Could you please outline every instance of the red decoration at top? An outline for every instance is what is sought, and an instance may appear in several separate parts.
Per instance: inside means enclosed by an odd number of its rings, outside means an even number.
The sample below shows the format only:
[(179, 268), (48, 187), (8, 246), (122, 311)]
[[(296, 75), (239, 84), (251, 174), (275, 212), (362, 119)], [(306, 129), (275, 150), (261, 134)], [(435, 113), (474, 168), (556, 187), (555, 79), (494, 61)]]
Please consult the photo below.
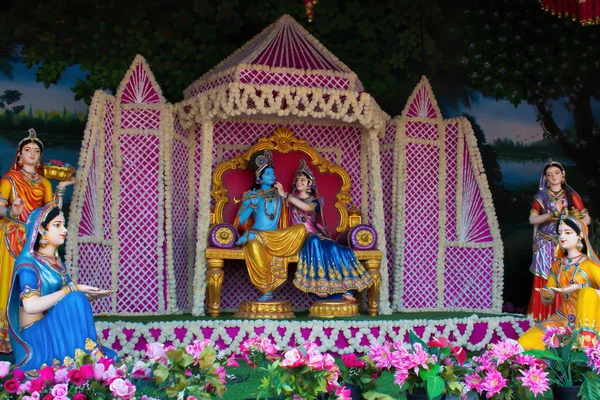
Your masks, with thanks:
[(542, 9), (561, 18), (572, 18), (573, 21), (579, 21), (583, 26), (600, 24), (600, 0), (540, 0)]

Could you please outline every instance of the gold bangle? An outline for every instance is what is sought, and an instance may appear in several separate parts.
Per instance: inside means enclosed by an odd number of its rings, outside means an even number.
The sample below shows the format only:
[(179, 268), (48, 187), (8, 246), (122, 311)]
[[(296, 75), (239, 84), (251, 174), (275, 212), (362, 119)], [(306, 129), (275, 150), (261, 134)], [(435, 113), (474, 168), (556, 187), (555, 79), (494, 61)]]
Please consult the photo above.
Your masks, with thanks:
[(71, 288), (68, 286), (63, 286), (62, 289), (63, 293), (64, 291), (65, 296), (67, 295), (71, 292)]

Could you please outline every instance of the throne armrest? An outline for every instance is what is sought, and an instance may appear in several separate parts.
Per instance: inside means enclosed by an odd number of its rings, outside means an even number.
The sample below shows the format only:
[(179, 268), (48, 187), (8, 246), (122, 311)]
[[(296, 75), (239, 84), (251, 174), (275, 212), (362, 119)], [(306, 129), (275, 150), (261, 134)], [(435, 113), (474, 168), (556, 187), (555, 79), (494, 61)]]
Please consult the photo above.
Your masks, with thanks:
[(220, 223), (211, 227), (208, 236), (208, 243), (209, 247), (222, 248), (227, 249), (235, 247), (238, 239), (238, 233), (234, 226), (230, 224), (226, 223)]
[(360, 224), (348, 229), (338, 236), (337, 243), (346, 246), (356, 250), (370, 250), (375, 248), (377, 243), (377, 233), (371, 225)]

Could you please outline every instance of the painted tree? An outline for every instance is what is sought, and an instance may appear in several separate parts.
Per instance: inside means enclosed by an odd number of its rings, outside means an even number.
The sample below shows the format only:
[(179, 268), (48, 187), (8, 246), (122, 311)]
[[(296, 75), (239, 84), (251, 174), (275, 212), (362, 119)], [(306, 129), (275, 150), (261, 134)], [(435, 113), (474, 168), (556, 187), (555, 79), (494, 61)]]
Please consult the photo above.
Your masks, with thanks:
[[(546, 134), (555, 139), (565, 154), (574, 160), (586, 178), (591, 201), (587, 207), (600, 212), (600, 159), (597, 154), (600, 147), (600, 130), (592, 112), (591, 100), (600, 100), (600, 50), (597, 45), (600, 34), (600, 26), (582, 26), (568, 19), (559, 19), (541, 11), (538, 2), (493, 0), (483, 2), (472, 0), (455, 17), (456, 23), (451, 36), (462, 43), (463, 47), (460, 63), (463, 68), (462, 80), (488, 96), (510, 101), (515, 106), (523, 102), (535, 106)], [(564, 130), (559, 127), (553, 116), (553, 106), (559, 99), (572, 114), (574, 121), (574, 129)]]

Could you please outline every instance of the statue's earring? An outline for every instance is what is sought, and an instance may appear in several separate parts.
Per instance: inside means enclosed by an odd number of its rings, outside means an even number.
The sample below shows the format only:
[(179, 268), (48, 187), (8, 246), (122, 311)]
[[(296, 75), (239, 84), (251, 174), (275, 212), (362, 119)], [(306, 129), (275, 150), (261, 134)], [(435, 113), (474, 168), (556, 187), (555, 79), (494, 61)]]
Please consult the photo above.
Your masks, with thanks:
[(258, 177), (255, 181), (256, 184), (258, 185), (262, 183), (262, 180), (259, 178)]
[(49, 243), (46, 237), (46, 232), (42, 233), (42, 236), (39, 242), (40, 247), (46, 247), (48, 244)]
[(20, 155), (18, 158), (18, 163), (16, 163), (20, 166), (24, 165), (23, 164), (22, 158)]
[(582, 242), (582, 241), (581, 237), (578, 238), (578, 242), (576, 246), (576, 247), (578, 251), (582, 251), (584, 246)]
[(561, 180), (561, 184), (563, 184), (564, 186), (565, 182), (564, 176)]
[(41, 160), (38, 160), (37, 164), (36, 165), (37, 168), (40, 168), (41, 166)]

